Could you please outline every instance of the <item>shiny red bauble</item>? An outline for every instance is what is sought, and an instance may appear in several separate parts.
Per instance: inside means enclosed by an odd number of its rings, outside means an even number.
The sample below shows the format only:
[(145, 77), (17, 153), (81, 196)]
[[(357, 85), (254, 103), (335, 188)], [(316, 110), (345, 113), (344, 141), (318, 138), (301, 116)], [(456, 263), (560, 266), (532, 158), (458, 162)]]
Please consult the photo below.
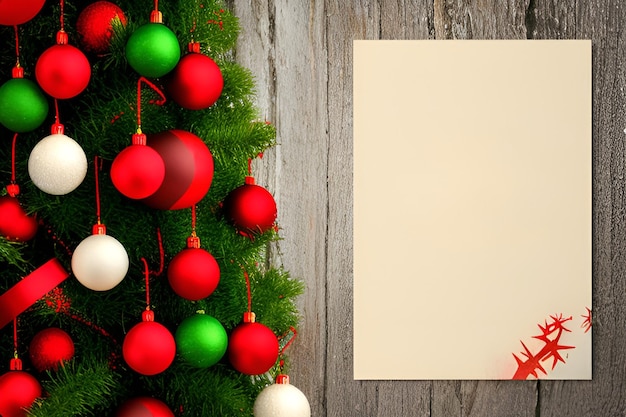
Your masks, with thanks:
[(176, 294), (185, 299), (195, 301), (205, 298), (212, 294), (219, 284), (220, 274), (219, 265), (213, 256), (207, 251), (201, 248), (186, 248), (177, 254), (171, 261), (168, 268), (167, 274), (170, 285)]
[(81, 44), (85, 50), (98, 54), (104, 53), (109, 49), (113, 32), (113, 24), (116, 22), (124, 26), (127, 24), (127, 19), (121, 8), (115, 4), (108, 1), (96, 1), (83, 9), (79, 15), (76, 24), (76, 29), (79, 35)]
[(142, 199), (150, 196), (156, 192), (162, 184), (165, 177), (165, 165), (162, 157), (152, 148), (145, 145), (133, 144), (122, 150), (114, 159), (111, 168), (111, 179), (116, 189), (122, 194), (132, 199)]
[(204, 142), (197, 136), (189, 132), (181, 130), (171, 130), (148, 136), (147, 144), (155, 150), (163, 159), (165, 166), (165, 177), (159, 189), (149, 197), (141, 201), (152, 208), (166, 210), (174, 210), (188, 208), (196, 204), (205, 196), (209, 189), (213, 178), (214, 166), (212, 154)]
[(223, 88), (224, 83), (221, 71), (219, 67), (212, 59), (205, 55), (199, 53), (191, 52), (181, 58), (174, 70), (170, 74), (166, 85), (168, 93), (173, 100), (182, 107), (191, 110), (199, 110), (208, 108), (216, 102), (220, 96)]
[(16, 197), (6, 196), (0, 197), (0, 235), (11, 241), (28, 241), (34, 237), (38, 228), (38, 223), (35, 217), (27, 215)]
[(278, 341), (274, 333), (266, 326), (260, 323), (252, 322), (247, 322), (237, 326), (230, 335), (228, 349), (228, 358), (233, 367), (240, 372), (249, 375), (257, 375), (265, 373), (275, 364), (278, 357), (279, 349)]
[(227, 217), (235, 226), (239, 231), (245, 234), (256, 233), (262, 233), (268, 230), (273, 226), (277, 216), (277, 208), (276, 203), (272, 195), (264, 188), (254, 183), (254, 178), (250, 176), (246, 178), (246, 183), (230, 192), (224, 201), (223, 206), (224, 211)]
[(159, 400), (151, 397), (139, 397), (126, 401), (117, 411), (114, 417), (174, 417), (174, 414), (166, 404)]
[(31, 406), (37, 398), (41, 396), (42, 391), (39, 382), (33, 376), (26, 372), (19, 370), (12, 370), (0, 376), (0, 416), (5, 417), (27, 417), (25, 409)]
[(22, 24), (34, 18), (41, 10), (46, 0), (0, 0), (0, 25), (14, 26)]
[(32, 365), (40, 372), (51, 370), (57, 371), (59, 366), (73, 358), (75, 350), (73, 341), (69, 335), (61, 329), (57, 328), (48, 328), (37, 333), (31, 341), (29, 348), (29, 353)]
[(122, 347), (124, 359), (131, 369), (143, 375), (156, 375), (166, 370), (171, 364), (175, 358), (176, 350), (175, 340), (173, 336), (167, 328), (159, 323), (152, 321), (143, 321), (133, 326), (126, 335)]
[(71, 45), (67, 44), (56, 44), (45, 50), (39, 58), (36, 64), (35, 71), (36, 78), (38, 83), (43, 90), (51, 96), (58, 99), (68, 99), (74, 97), (82, 92), (88, 85), (91, 75), (91, 68), (88, 60), (81, 50)]

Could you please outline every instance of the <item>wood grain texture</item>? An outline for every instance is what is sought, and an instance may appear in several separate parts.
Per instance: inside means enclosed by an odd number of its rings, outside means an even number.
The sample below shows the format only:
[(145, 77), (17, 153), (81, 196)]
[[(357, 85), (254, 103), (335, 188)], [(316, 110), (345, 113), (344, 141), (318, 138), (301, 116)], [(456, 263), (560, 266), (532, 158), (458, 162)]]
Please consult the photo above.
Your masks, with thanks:
[[(281, 265), (306, 284), (306, 292), (299, 301), (303, 318), (296, 343), (290, 348), (292, 382), (308, 396), (314, 416), (457, 416), (600, 417), (626, 416), (626, 348), (626, 228), (625, 145), (626, 75), (624, 71), (626, 35), (621, 27), (626, 17), (621, 0), (352, 0), (231, 0), (229, 4), (240, 18), (242, 31), (236, 52), (237, 59), (257, 77), (258, 103), (262, 116), (276, 125), (279, 145), (254, 164), (256, 180), (273, 192), (278, 204), (282, 241), (268, 250), (270, 262)], [(593, 39), (593, 209), (594, 381), (353, 381), (352, 370), (352, 41), (356, 39)], [(393, 335), (390, 335), (390, 356), (393, 352)]]

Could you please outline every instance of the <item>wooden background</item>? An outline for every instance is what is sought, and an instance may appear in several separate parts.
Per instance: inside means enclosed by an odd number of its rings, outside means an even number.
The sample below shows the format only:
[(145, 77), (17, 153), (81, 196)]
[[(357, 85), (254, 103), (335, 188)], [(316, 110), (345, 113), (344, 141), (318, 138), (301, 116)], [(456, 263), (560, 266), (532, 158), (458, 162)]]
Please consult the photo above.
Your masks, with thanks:
[[(621, 26), (626, 20), (626, 4), (619, 0), (287, 0), (229, 0), (229, 4), (242, 21), (242, 32), (235, 57), (253, 72), (258, 82), (258, 104), (263, 116), (277, 126), (279, 145), (253, 166), (258, 183), (273, 191), (277, 201), (283, 240), (269, 251), (273, 263), (280, 264), (306, 283), (306, 292), (299, 300), (303, 318), (296, 342), (290, 349), (292, 382), (308, 396), (314, 416), (454, 416), (603, 417), (626, 416), (626, 203), (625, 157), (626, 123), (626, 33)], [(593, 381), (353, 381), (352, 372), (352, 43), (354, 39), (593, 39), (593, 259), (594, 323)], [(393, 355), (394, 336), (389, 334), (389, 355)], [(425, 337), (423, 343), (437, 343)]]

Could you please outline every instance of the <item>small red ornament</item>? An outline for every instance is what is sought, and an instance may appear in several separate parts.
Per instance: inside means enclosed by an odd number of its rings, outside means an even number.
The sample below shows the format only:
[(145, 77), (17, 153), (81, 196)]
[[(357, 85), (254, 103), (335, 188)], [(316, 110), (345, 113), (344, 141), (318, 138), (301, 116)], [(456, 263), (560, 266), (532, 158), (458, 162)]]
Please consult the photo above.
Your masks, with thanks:
[(89, 82), (91, 74), (91, 69), (89, 61), (79, 49), (71, 45), (64, 43), (54, 45), (44, 51), (37, 61), (35, 69), (36, 79), (43, 90), (51, 96), (58, 99), (69, 99), (81, 93), (87, 86)]
[(151, 397), (138, 397), (127, 401), (117, 410), (115, 417), (174, 417), (174, 413), (169, 408), (166, 404), (159, 400)]
[(40, 372), (48, 370), (57, 370), (59, 365), (63, 365), (67, 361), (73, 358), (75, 350), (73, 341), (69, 335), (61, 329), (57, 328), (48, 328), (37, 333), (32, 340), (29, 347), (29, 353), (31, 362), (36, 369)]
[(0, 0), (0, 25), (14, 26), (22, 24), (34, 18), (41, 10), (46, 0)]
[(16, 197), (7, 196), (0, 197), (0, 234), (8, 240), (15, 241), (27, 241), (32, 239), (36, 234), (38, 227), (38, 223), (35, 217), (27, 215)]
[(25, 409), (31, 406), (37, 398), (41, 396), (41, 387), (39, 383), (33, 376), (26, 372), (19, 370), (12, 370), (0, 376), (0, 416), (5, 417), (27, 417)]
[(274, 333), (266, 326), (260, 323), (254, 322), (254, 313), (246, 313), (244, 316), (244, 322), (236, 327), (230, 335), (228, 349), (228, 357), (230, 362), (236, 370), (242, 373), (250, 375), (258, 375), (267, 372), (276, 362), (279, 352), (279, 343)]
[(134, 199), (142, 199), (150, 196), (156, 192), (162, 184), (165, 177), (165, 166), (162, 156), (152, 148), (146, 145), (146, 136), (142, 133), (137, 133), (133, 135), (133, 144), (125, 148), (117, 155), (112, 164), (111, 169), (111, 179), (116, 189), (125, 196)]
[(107, 51), (110, 46), (114, 23), (126, 26), (127, 19), (121, 8), (115, 4), (108, 1), (97, 1), (85, 7), (79, 15), (76, 24), (76, 29), (79, 35), (81, 43), (86, 50), (97, 54), (101, 54)]
[(253, 176), (246, 177), (245, 184), (231, 191), (224, 201), (223, 209), (226, 215), (240, 232), (247, 235), (251, 233), (262, 233), (268, 230), (273, 226), (277, 216), (277, 208), (276, 203), (272, 195), (264, 188), (255, 184)]
[(165, 166), (165, 177), (162, 184), (156, 192), (142, 201), (150, 207), (165, 210), (174, 210), (188, 208), (196, 204), (205, 196), (209, 189), (213, 178), (214, 166), (212, 154), (204, 142), (197, 136), (189, 132), (181, 130), (171, 130), (148, 136), (148, 146), (152, 147), (163, 159)]
[(181, 58), (174, 70), (170, 74), (166, 85), (168, 93), (174, 101), (182, 107), (191, 110), (198, 110), (205, 109), (213, 105), (217, 101), (221, 94), (224, 82), (220, 68), (210, 57), (199, 53), (199, 43), (190, 43), (189, 48), (189, 53)]
[(196, 237), (189, 237), (187, 248), (178, 253), (171, 261), (168, 268), (167, 274), (170, 285), (176, 294), (185, 299), (195, 301), (208, 297), (215, 290), (219, 283), (220, 275), (219, 265), (213, 256), (207, 251), (199, 247), (199, 239)]
[(132, 327), (125, 337), (123, 344), (123, 357), (127, 364), (135, 371), (143, 375), (149, 376), (158, 374), (166, 370), (171, 364), (175, 358), (176, 350), (175, 339), (168, 329), (164, 326), (154, 321), (154, 316), (152, 311), (146, 310), (142, 315), (143, 321)]

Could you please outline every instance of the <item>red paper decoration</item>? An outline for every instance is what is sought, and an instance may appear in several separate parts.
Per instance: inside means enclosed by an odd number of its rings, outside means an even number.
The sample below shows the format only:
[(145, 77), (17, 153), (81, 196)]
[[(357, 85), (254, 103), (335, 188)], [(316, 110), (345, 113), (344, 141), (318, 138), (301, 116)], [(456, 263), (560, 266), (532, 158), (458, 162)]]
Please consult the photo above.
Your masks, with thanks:
[(29, 352), (31, 362), (36, 369), (41, 372), (48, 370), (57, 370), (58, 366), (73, 358), (74, 354), (74, 344), (70, 336), (64, 330), (57, 328), (49, 328), (41, 331), (36, 334), (30, 343)]
[(165, 177), (159, 189), (152, 195), (142, 201), (148, 206), (156, 209), (169, 210), (188, 208), (194, 205), (204, 197), (209, 189), (213, 178), (214, 166), (212, 154), (204, 142), (197, 136), (189, 132), (181, 130), (171, 130), (153, 135), (148, 135), (147, 144), (155, 150), (163, 159), (165, 166)]
[(79, 35), (81, 43), (86, 50), (100, 55), (109, 49), (112, 35), (113, 35), (113, 23), (117, 18), (124, 27), (127, 23), (127, 19), (121, 8), (115, 4), (108, 1), (97, 1), (85, 7), (79, 15), (76, 24), (76, 29)]

